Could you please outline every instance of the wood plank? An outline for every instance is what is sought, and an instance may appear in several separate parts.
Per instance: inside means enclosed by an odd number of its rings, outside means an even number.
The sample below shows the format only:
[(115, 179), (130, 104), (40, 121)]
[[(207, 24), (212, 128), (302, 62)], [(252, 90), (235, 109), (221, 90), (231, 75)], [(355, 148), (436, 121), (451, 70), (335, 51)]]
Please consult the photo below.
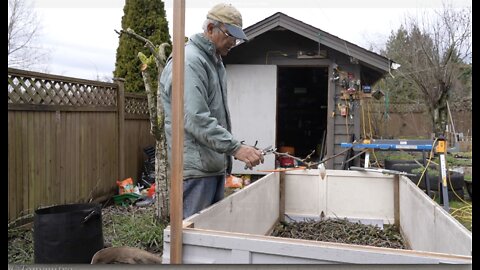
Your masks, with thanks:
[(72, 169), (71, 167), (72, 177), (73, 182), (72, 184), (74, 192), (72, 195), (73, 199), (72, 202), (79, 202), (80, 197), (79, 182), (79, 176), (78, 163), (79, 159), (78, 146), (79, 137), (78, 130), (78, 114), (80, 114), (76, 112), (72, 112), (72, 119), (71, 123), (72, 135)]
[(63, 138), (64, 142), (63, 146), (65, 159), (63, 175), (64, 175), (62, 180), (64, 183), (64, 191), (65, 189), (64, 199), (61, 203), (67, 204), (71, 202), (72, 184), (71, 186), (72, 181), (71, 174), (71, 166), (72, 162), (71, 160), (72, 156), (71, 139), (71, 124), (70, 126), (71, 118), (71, 113), (67, 111), (64, 115), (64, 126), (65, 134)]
[(34, 143), (33, 147), (35, 151), (34, 156), (34, 177), (33, 181), (34, 189), (34, 205), (33, 209), (44, 205), (44, 191), (43, 191), (45, 180), (44, 175), (45, 145), (43, 140), (45, 135), (44, 134), (44, 120), (41, 112), (32, 113), (34, 124)]
[(132, 137), (131, 141), (132, 143), (129, 147), (130, 149), (131, 161), (128, 167), (130, 174), (128, 175), (134, 177), (138, 181), (140, 176), (141, 166), (143, 159), (141, 148), (141, 145), (143, 145), (143, 136), (144, 130), (140, 129), (142, 128), (141, 121), (137, 120), (138, 121), (130, 121), (134, 128), (132, 128), (135, 132), (129, 133)]
[[(133, 154), (132, 147), (135, 143), (131, 140), (135, 140), (134, 135), (132, 137), (132, 134), (136, 133), (136, 131), (134, 131), (134, 126), (131, 120), (127, 120), (125, 119), (124, 123), (124, 128), (125, 132), (124, 136), (125, 142), (129, 142), (125, 144), (125, 157), (128, 157), (129, 160), (134, 160)], [(132, 163), (136, 163), (135, 162), (129, 163), (130, 162), (125, 162), (125, 176), (128, 177), (132, 177), (135, 183), (136, 177), (132, 176), (131, 173)]]
[(400, 228), (400, 205), (399, 182), (400, 180), (399, 175), (394, 175), (394, 180), (393, 189), (394, 187), (393, 194), (393, 198), (394, 204), (393, 202), (394, 208), (394, 224), (398, 227), (396, 228)]
[(106, 181), (104, 186), (104, 190), (113, 190), (117, 191), (117, 186), (116, 184), (118, 168), (119, 164), (118, 159), (119, 158), (118, 151), (118, 135), (116, 131), (118, 130), (118, 124), (115, 120), (118, 116), (110, 114), (109, 117), (109, 129), (111, 132), (110, 137), (112, 138), (109, 142), (109, 148), (108, 156), (111, 161), (111, 165), (109, 168), (109, 173), (107, 177), (108, 180)]
[(184, 130), (184, 57), (185, 19), (185, 0), (175, 0), (173, 4), (173, 23), (174, 27), (173, 32), (173, 42), (174, 46), (173, 50), (172, 85), (172, 154), (171, 172), (170, 207), (170, 223), (172, 227), (172, 240), (170, 261), (175, 264), (182, 264), (182, 234), (183, 190), (183, 152)]
[(146, 100), (147, 99), (147, 95), (144, 93), (125, 92), (124, 93), (125, 98), (134, 98), (142, 100), (142, 99)]
[(99, 113), (95, 113), (95, 121), (94, 121), (97, 128), (95, 128), (94, 137), (92, 138), (94, 142), (93, 157), (93, 164), (94, 168), (93, 172), (94, 172), (90, 187), (93, 187), (100, 177), (100, 168), (99, 163), (100, 165), (99, 156), (100, 156), (99, 152), (100, 152), (102, 147), (102, 143), (99, 139), (104, 131), (100, 132), (100, 126), (101, 128), (102, 120), (102, 115)]
[(344, 121), (343, 123), (339, 123), (334, 125), (335, 130), (335, 134), (338, 135), (343, 135), (349, 137), (354, 132), (353, 127), (352, 125), (348, 125), (348, 131), (346, 125)]
[(337, 134), (334, 141), (334, 145), (336, 146), (336, 150), (342, 151), (346, 149), (347, 148), (343, 148), (339, 145), (341, 145), (341, 143), (349, 143), (351, 138), (351, 135), (341, 134)]
[(80, 118), (79, 117), (80, 113), (76, 112), (72, 113), (73, 119), (72, 123), (73, 135), (73, 146), (74, 150), (72, 152), (74, 155), (73, 170), (74, 174), (73, 179), (74, 179), (75, 193), (75, 197), (74, 201), (78, 203), (81, 198), (80, 193), (80, 182), (81, 180), (79, 176), (80, 172), (79, 171), (79, 163), (80, 159), (79, 152), (79, 142), (80, 138), (79, 129), (79, 122)]
[(54, 140), (54, 151), (55, 155), (54, 158), (53, 163), (55, 167), (53, 187), (52, 186), (54, 200), (58, 205), (61, 201), (61, 194), (63, 191), (62, 189), (61, 176), (62, 154), (61, 135), (62, 137), (61, 122), (62, 115), (60, 111), (55, 111), (54, 124), (55, 129)]
[(125, 152), (125, 105), (124, 86), (123, 82), (118, 84), (117, 94), (118, 102), (117, 106), (118, 112), (118, 120), (117, 118), (118, 124), (118, 150), (119, 158), (118, 156), (119, 163), (118, 179), (125, 179), (125, 157), (126, 159)]
[(195, 228), (200, 228), (234, 232), (258, 234), (262, 235), (266, 233), (270, 230), (273, 223), (278, 220), (280, 195), (279, 173), (271, 173), (266, 176), (254, 182), (246, 187), (240, 192), (235, 192), (221, 201), (206, 209), (204, 209), (200, 215), (193, 215), (184, 221), (195, 223)]
[(141, 114), (142, 115), (136, 114), (132, 114), (126, 113), (125, 116), (125, 120), (149, 120), (149, 115), (145, 115)]
[(280, 172), (279, 175), (279, 189), (280, 193), (279, 198), (279, 218), (278, 216), (279, 221), (285, 221), (285, 172)]
[(88, 181), (88, 188), (89, 190), (93, 186), (96, 181), (97, 170), (96, 163), (96, 159), (97, 147), (98, 147), (96, 138), (99, 138), (97, 137), (98, 125), (98, 113), (95, 113), (91, 115), (90, 124), (90, 128), (89, 139), (90, 143), (89, 152), (89, 163), (88, 167), (90, 168), (89, 173), (90, 175)]
[[(264, 264), (273, 263), (291, 264), (306, 263), (312, 264), (329, 263), (380, 264), (394, 264), (400, 268), (411, 269), (411, 264), (441, 264), (445, 263), (462, 264), (471, 264), (472, 256), (465, 256), (409, 250), (385, 248), (368, 246), (306, 240), (274, 237), (233, 232), (217, 231), (195, 228), (184, 228), (184, 259), (191, 263), (199, 263), (207, 261), (218, 264), (229, 263), (234, 260), (226, 255), (225, 250), (239, 249), (252, 252), (253, 256), (257, 260), (251, 262)], [(168, 250), (170, 242), (170, 226), (166, 228), (164, 250)], [(198, 252), (201, 247), (203, 252)]]
[(89, 191), (86, 187), (85, 168), (85, 156), (86, 158), (85, 152), (86, 144), (85, 146), (86, 126), (86, 117), (89, 115), (84, 114), (80, 114), (79, 117), (79, 160), (78, 164), (79, 168), (80, 190), (81, 190), (80, 195), (83, 199), (84, 197), (87, 203), (90, 200)]
[(16, 155), (15, 159), (16, 169), (17, 174), (15, 178), (16, 180), (16, 190), (15, 194), (17, 198), (16, 201), (17, 208), (15, 217), (17, 218), (23, 214), (24, 206), (25, 206), (24, 202), (25, 196), (25, 189), (24, 185), (25, 169), (23, 157), (24, 156), (23, 147), (25, 141), (24, 138), (26, 135), (26, 129), (24, 133), (23, 126), (22, 116), (23, 112), (15, 112), (15, 147)]
[(65, 200), (63, 203), (67, 204), (72, 202), (72, 198), (73, 198), (72, 194), (73, 184), (72, 186), (73, 181), (72, 176), (72, 165), (73, 161), (72, 159), (73, 155), (72, 142), (72, 112), (65, 112), (65, 131), (66, 129), (65, 138), (65, 142), (64, 146), (65, 150), (65, 164), (64, 177), (63, 181), (65, 182)]
[(104, 154), (106, 154), (105, 150), (109, 148), (111, 140), (109, 135), (111, 131), (105, 123), (109, 123), (108, 115), (104, 113), (99, 114), (100, 119), (99, 124), (105, 125), (106, 129), (97, 137), (99, 140), (100, 146), (98, 149), (98, 176), (95, 180), (91, 189), (92, 189), (103, 180), (107, 179), (106, 176), (107, 163), (109, 163), (108, 157)]
[(94, 133), (96, 129), (95, 117), (96, 113), (88, 114), (86, 128), (86, 144), (84, 148), (85, 150), (85, 165), (86, 169), (85, 174), (85, 183), (88, 191), (89, 191), (93, 181), (93, 172), (94, 174), (93, 167), (93, 154), (95, 150), (94, 139)]
[[(327, 147), (325, 155), (326, 157), (334, 155), (334, 151), (333, 144), (335, 135), (334, 122), (334, 115), (332, 118), (332, 112), (334, 112), (336, 106), (334, 101), (336, 86), (334, 81), (328, 79), (328, 102), (327, 107), (328, 105), (327, 116), (327, 132), (326, 147)], [(328, 160), (325, 165), (327, 169), (333, 169), (334, 165), (333, 160)], [(330, 63), (328, 69), (328, 74), (333, 74), (333, 67)]]
[[(119, 169), (118, 166), (120, 166), (119, 159), (119, 145), (118, 147), (119, 141), (119, 134), (115, 131), (118, 130), (118, 121), (113, 121), (111, 122), (112, 128), (112, 132), (113, 132), (112, 136), (116, 139), (112, 142), (112, 146), (111, 150), (112, 150), (111, 154), (112, 160), (116, 160), (114, 168), (112, 168), (112, 172), (111, 177), (116, 180), (118, 179), (117, 173)], [(114, 185), (116, 190), (117, 189), (117, 185)], [(111, 187), (112, 185), (108, 186)]]
[(97, 180), (99, 181), (108, 183), (109, 176), (108, 171), (111, 166), (113, 160), (110, 159), (108, 155), (107, 149), (109, 149), (116, 146), (115, 144), (112, 144), (112, 140), (113, 130), (110, 126), (110, 119), (114, 120), (110, 117), (110, 114), (103, 114), (103, 122), (108, 123), (109, 123), (108, 128), (108, 132), (105, 132), (104, 138), (102, 139), (103, 143), (102, 144), (102, 148), (105, 150), (100, 153), (100, 159), (102, 171), (101, 172), (101, 177)]
[(35, 135), (36, 137), (35, 131), (34, 124), (35, 126), (35, 121), (33, 112), (27, 112), (27, 119), (28, 129), (27, 133), (28, 139), (27, 139), (28, 171), (28, 213), (33, 213), (33, 209), (35, 208), (35, 162)]
[(53, 151), (52, 146), (52, 140), (53, 136), (52, 134), (54, 130), (52, 128), (52, 118), (54, 118), (54, 113), (48, 112), (50, 113), (45, 113), (45, 194), (45, 201), (46, 205), (53, 205), (54, 203), (52, 196), (52, 187), (53, 183), (52, 174), (52, 170), (54, 169), (52, 165), (52, 155)]
[(60, 120), (60, 127), (59, 127), (61, 132), (58, 138), (58, 146), (60, 150), (60, 161), (59, 159), (60, 171), (59, 177), (60, 183), (60, 199), (59, 204), (64, 204), (66, 201), (67, 187), (66, 189), (67, 184), (66, 173), (66, 165), (67, 139), (68, 134), (66, 124), (67, 113), (62, 113)]
[(17, 203), (16, 199), (19, 194), (17, 195), (17, 183), (16, 158), (16, 140), (17, 138), (15, 122), (15, 112), (10, 112), (9, 110), (8, 115), (8, 176), (8, 194), (11, 196), (8, 196), (8, 220), (11, 221), (17, 217)]
[(108, 187), (111, 187), (112, 183), (112, 180), (116, 180), (117, 170), (113, 176), (111, 174), (113, 165), (111, 164), (116, 163), (117, 157), (113, 157), (112, 150), (118, 147), (115, 136), (117, 130), (115, 124), (116, 121), (118, 121), (117, 116), (118, 115), (109, 113), (102, 116), (103, 118), (102, 122), (107, 123), (104, 136), (101, 141), (103, 146), (106, 151), (102, 153), (102, 156), (100, 157), (100, 161), (104, 162), (102, 171), (101, 182), (96, 182), (92, 185), (97, 186), (97, 189), (101, 187), (102, 190), (108, 190)]
[(431, 199), (411, 181), (406, 177), (402, 176), (400, 179), (400, 221), (404, 237), (414, 249), (435, 252), (451, 254), (458, 254), (471, 256), (472, 246), (472, 233), (469, 231), (450, 215), (439, 205)]

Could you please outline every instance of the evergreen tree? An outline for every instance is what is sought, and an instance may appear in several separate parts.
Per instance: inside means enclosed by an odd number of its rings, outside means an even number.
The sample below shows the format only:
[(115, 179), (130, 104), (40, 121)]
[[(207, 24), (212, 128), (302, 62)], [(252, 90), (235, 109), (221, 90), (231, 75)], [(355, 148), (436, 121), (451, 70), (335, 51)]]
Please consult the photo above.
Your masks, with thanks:
[[(129, 28), (146, 38), (156, 45), (166, 42), (170, 43), (170, 39), (167, 20), (163, 1), (159, 0), (125, 0), (124, 15), (122, 18), (122, 30), (126, 30)], [(145, 88), (140, 67), (142, 63), (136, 55), (140, 52), (150, 56), (151, 52), (140, 42), (126, 36), (120, 35), (119, 45), (117, 49), (115, 69), (113, 73), (114, 77), (125, 78), (125, 91), (130, 92), (144, 92)]]
[[(412, 104), (424, 103), (421, 96), (421, 92), (417, 86), (410, 80), (394, 71), (390, 72), (396, 73), (395, 77), (389, 76), (385, 76), (379, 86), (387, 92), (388, 90), (389, 102), (399, 104), (407, 103)], [(397, 33), (392, 32), (385, 46), (385, 50), (381, 50), (380, 53), (386, 57), (393, 60), (402, 65), (404, 64), (401, 57), (398, 55), (406, 55), (409, 48), (405, 45), (410, 42), (409, 32), (402, 26), (395, 32)]]

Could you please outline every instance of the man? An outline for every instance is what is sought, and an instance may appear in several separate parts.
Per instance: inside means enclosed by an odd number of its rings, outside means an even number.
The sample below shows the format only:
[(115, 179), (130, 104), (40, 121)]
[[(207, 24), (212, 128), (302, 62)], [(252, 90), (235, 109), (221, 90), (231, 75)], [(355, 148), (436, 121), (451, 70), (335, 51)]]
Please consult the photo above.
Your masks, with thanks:
[[(184, 140), (183, 189), (183, 218), (186, 218), (220, 200), (224, 198), (224, 188), (225, 174), (231, 173), (232, 157), (244, 162), (249, 169), (265, 161), (261, 151), (253, 147), (242, 144), (232, 136), (229, 111), (227, 103), (226, 74), (222, 59), (228, 53), (231, 48), (248, 39), (242, 29), (242, 17), (236, 8), (228, 4), (217, 4), (209, 11), (203, 26), (203, 33), (194, 34), (185, 46), (184, 118), (185, 130)], [(166, 64), (160, 80), (162, 102), (165, 110), (165, 131), (167, 140), (169, 161), (171, 158), (171, 131), (172, 62), (170, 58)]]

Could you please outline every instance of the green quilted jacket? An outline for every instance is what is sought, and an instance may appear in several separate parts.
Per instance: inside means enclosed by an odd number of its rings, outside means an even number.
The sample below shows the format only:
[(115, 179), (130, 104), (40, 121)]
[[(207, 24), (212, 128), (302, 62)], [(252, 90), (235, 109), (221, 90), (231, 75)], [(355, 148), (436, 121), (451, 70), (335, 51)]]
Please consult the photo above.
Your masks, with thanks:
[[(233, 138), (231, 131), (231, 125), (227, 99), (227, 91), (226, 72), (220, 56), (216, 56), (214, 44), (201, 33), (192, 36), (185, 46), (184, 118), (184, 162), (183, 173), (184, 179), (204, 177), (224, 174), (225, 172), (230, 173), (232, 155), (240, 146), (240, 142)], [(160, 83), (161, 97), (165, 112), (165, 132), (167, 141), (169, 161), (171, 159), (172, 121), (171, 107), (172, 85), (172, 59), (169, 58), (161, 75)]]

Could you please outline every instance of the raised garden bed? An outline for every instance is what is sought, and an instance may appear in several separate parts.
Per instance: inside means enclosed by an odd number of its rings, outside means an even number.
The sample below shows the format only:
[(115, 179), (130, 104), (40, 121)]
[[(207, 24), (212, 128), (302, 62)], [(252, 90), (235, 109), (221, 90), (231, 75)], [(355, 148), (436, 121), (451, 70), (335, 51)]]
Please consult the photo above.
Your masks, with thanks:
[[(254, 264), (301, 264), (348, 263), (371, 264), (401, 264), (408, 268), (410, 264), (471, 264), (472, 234), (463, 226), (406, 177), (383, 175), (378, 173), (334, 170), (327, 170), (326, 178), (322, 180), (317, 169), (282, 173), (272, 173), (210, 207), (184, 220), (183, 239), (183, 263)], [(359, 221), (364, 224), (395, 225), (400, 231), (407, 249), (391, 247), (377, 247), (361, 244), (348, 244), (270, 236), (278, 222), (302, 221), (306, 219), (319, 220), (332, 218)], [(164, 244), (163, 263), (170, 263), (170, 226), (164, 230)]]

